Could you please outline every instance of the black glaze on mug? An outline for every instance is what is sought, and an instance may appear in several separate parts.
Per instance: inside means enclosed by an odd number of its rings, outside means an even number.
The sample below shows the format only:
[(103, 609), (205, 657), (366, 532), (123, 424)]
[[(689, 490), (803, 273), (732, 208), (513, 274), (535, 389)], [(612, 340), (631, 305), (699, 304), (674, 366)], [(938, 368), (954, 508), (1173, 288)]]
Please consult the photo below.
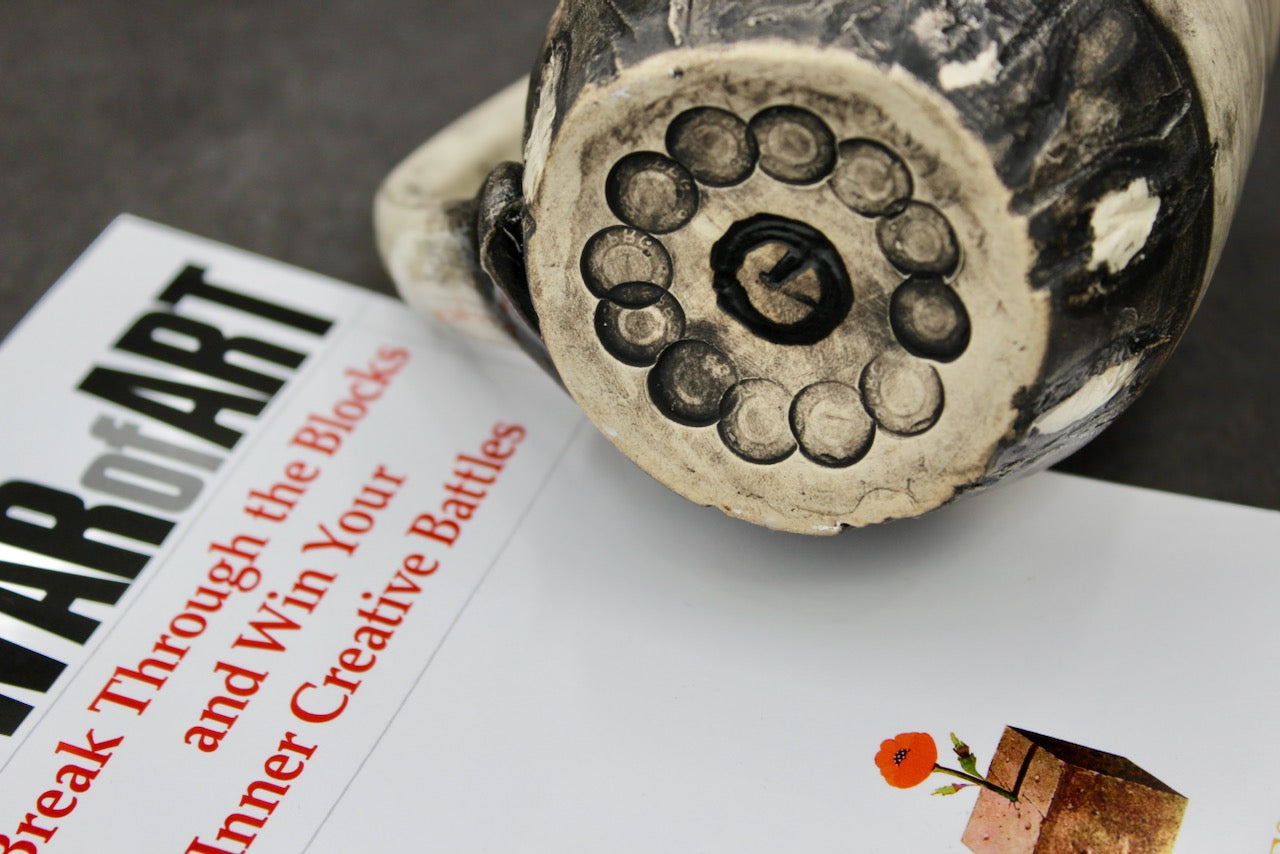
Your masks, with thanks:
[[(1182, 47), (1138, 0), (1014, 0), (957, 4), (946, 0), (814, 2), (647, 0), (570, 0), (556, 13), (531, 85), (529, 121), (545, 90), (557, 99), (549, 132), (554, 136), (578, 93), (653, 55), (670, 53), (673, 75), (679, 75), (679, 50), (759, 40), (783, 40), (820, 49), (839, 48), (882, 67), (903, 69), (944, 96), (956, 110), (962, 124), (985, 144), (998, 176), (1012, 194), (1011, 212), (1028, 218), (1037, 257), (1027, 285), (1052, 295), (1048, 348), (1038, 380), (1019, 391), (1013, 403), (1022, 415), (990, 460), (985, 475), (957, 492), (981, 487), (1009, 473), (1049, 465), (1093, 437), (1129, 404), (1170, 353), (1188, 323), (1205, 282), (1214, 219), (1213, 161), (1204, 107)], [(1117, 272), (1091, 261), (1097, 203), (1141, 180), (1161, 204), (1141, 251)], [(1066, 432), (1043, 434), (1033, 428), (1035, 420), (1110, 368), (1136, 362), (1129, 387)], [(821, 325), (780, 331), (761, 319), (727, 281), (720, 297), (730, 314), (785, 343), (822, 337)], [(998, 52), (998, 75), (949, 89), (942, 78), (956, 63), (974, 62), (993, 48)], [(523, 272), (508, 254), (496, 286), (537, 325)], [(967, 344), (967, 325), (961, 338), (916, 353), (944, 361)], [(655, 226), (658, 233), (695, 213), (697, 198)], [(684, 167), (656, 152), (646, 156), (681, 180)], [(752, 138), (741, 155), (761, 169), (765, 158)], [(925, 14), (937, 18), (938, 30), (921, 34), (911, 25)], [(828, 318), (849, 311), (843, 299), (822, 308)], [(522, 222), (526, 239), (539, 225), (527, 210)], [(525, 347), (550, 362), (534, 341)], [(510, 204), (510, 189), (497, 195)]]

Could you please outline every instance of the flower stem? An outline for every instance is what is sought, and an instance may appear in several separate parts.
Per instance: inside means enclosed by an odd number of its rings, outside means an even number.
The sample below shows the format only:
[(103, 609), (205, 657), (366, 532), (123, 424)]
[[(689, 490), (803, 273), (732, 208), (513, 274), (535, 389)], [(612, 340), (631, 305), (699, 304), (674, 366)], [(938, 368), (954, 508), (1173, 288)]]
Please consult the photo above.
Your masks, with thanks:
[(984, 779), (960, 771), (935, 764), (934, 769), (935, 773), (943, 773), (966, 781), (971, 784), (980, 786), (1014, 803), (1018, 802), (1015, 794)]

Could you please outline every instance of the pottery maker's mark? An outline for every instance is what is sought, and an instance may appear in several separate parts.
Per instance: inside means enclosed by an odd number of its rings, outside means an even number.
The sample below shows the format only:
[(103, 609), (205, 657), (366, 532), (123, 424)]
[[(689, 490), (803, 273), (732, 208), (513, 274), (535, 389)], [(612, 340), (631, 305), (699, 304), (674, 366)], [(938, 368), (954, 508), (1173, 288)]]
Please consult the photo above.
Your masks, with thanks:
[[(645, 150), (623, 156), (610, 170), (604, 191), (610, 209), (624, 224), (605, 227), (587, 241), (580, 260), (583, 283), (598, 300), (593, 323), (597, 337), (607, 354), (625, 365), (646, 369), (649, 402), (668, 420), (692, 428), (715, 427), (723, 445), (743, 460), (760, 465), (778, 464), (796, 453), (824, 468), (851, 467), (867, 455), (879, 430), (906, 438), (931, 430), (943, 413), (945, 396), (941, 375), (929, 362), (948, 363), (964, 355), (972, 333), (969, 314), (953, 282), (963, 258), (955, 231), (942, 210), (914, 198), (915, 183), (908, 164), (888, 146), (869, 138), (838, 141), (826, 123), (807, 109), (786, 105), (765, 108), (748, 121), (719, 107), (699, 107), (682, 112), (667, 126), (665, 154)], [(848, 231), (871, 219), (870, 239), (903, 279), (890, 295), (886, 322), (897, 345), (884, 350), (862, 367), (855, 385), (816, 375), (803, 388), (789, 389), (771, 377), (744, 376), (732, 353), (690, 332), (670, 252), (657, 236), (688, 227), (706, 200), (699, 186), (727, 190), (750, 179), (757, 170), (797, 192), (831, 191), (855, 217), (831, 226)], [(764, 212), (734, 223), (711, 248), (709, 262), (718, 308), (762, 341), (796, 350), (798, 359), (847, 323), (858, 295), (841, 253), (820, 229), (796, 220)]]
[(970, 340), (970, 321), (964, 305), (957, 292), (938, 277), (911, 277), (894, 291), (890, 304), (890, 321), (895, 337), (904, 348), (916, 356), (941, 362), (951, 362), (964, 353)]
[(778, 106), (764, 109), (752, 119), (749, 126), (759, 145), (761, 152), (761, 169), (772, 178), (784, 183), (801, 185), (814, 183), (828, 176), (836, 165), (837, 149), (835, 137), (826, 123), (812, 112), (793, 106)]
[(756, 137), (741, 118), (725, 110), (709, 107), (703, 107), (685, 111), (670, 124), (666, 137), (666, 145), (672, 156), (693, 175), (699, 183), (712, 187), (728, 187), (742, 182), (751, 174), (756, 165), (759, 153)]
[(661, 154), (650, 152), (638, 152), (625, 157), (616, 164), (607, 179), (606, 196), (611, 210), (623, 221), (639, 229), (659, 234), (674, 231), (686, 225), (697, 212), (699, 205), (699, 194), (692, 175), (683, 166)]
[(822, 233), (804, 223), (767, 214), (761, 214), (734, 224), (712, 249), (710, 260), (719, 307), (758, 336), (776, 344), (807, 345), (822, 341), (844, 322), (854, 302), (854, 290), (838, 251)]

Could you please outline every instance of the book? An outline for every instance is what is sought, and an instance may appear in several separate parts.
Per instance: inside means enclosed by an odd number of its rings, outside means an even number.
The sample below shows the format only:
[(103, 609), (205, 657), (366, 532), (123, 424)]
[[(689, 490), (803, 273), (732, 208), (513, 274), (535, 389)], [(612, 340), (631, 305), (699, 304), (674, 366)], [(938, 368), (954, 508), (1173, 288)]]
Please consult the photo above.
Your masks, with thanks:
[(612, 449), (559, 388), (516, 352), (440, 333), (391, 299), (125, 215), (114, 222), (0, 347), (0, 381), (6, 393), (0, 487), (0, 851), (344, 852), (348, 851), (1031, 851), (1088, 838), (1093, 850), (1280, 851), (1280, 742), (1273, 726), (1280, 703), (1279, 514), (1046, 472), (915, 520), (815, 540), (758, 529), (671, 495)]

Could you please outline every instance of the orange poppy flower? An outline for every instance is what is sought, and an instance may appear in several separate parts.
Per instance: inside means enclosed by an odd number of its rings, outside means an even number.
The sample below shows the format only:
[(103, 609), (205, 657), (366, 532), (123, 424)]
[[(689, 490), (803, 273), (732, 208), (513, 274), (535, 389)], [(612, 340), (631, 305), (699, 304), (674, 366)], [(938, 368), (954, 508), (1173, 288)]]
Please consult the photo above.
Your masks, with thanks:
[(938, 757), (937, 746), (931, 736), (925, 733), (905, 733), (882, 742), (880, 749), (875, 758), (875, 763), (889, 785), (899, 788), (911, 788), (921, 783), (933, 773)]

